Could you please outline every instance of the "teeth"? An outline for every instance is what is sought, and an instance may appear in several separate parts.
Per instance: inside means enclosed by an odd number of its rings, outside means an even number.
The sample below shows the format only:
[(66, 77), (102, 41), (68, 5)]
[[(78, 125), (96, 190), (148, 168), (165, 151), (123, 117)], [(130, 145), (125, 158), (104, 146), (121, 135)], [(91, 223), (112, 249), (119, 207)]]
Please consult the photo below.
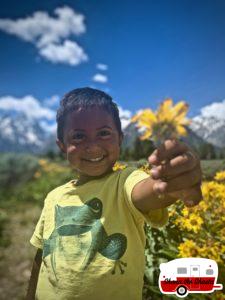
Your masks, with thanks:
[(93, 159), (89, 159), (89, 161), (95, 162), (100, 161), (103, 157), (104, 156), (97, 158)]

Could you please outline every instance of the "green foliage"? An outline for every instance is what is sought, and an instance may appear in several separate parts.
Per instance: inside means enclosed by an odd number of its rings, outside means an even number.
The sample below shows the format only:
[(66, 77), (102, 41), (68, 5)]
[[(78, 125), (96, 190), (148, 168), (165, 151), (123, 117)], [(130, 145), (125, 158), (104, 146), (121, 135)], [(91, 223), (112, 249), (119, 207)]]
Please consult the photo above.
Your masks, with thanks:
[[(145, 280), (144, 289), (144, 299), (153, 299), (155, 300), (162, 299), (162, 295), (158, 288), (159, 268), (160, 264), (176, 258), (178, 253), (177, 244), (180, 243), (181, 239), (180, 233), (174, 225), (169, 223), (165, 228), (161, 228), (157, 229), (146, 225), (145, 230), (147, 239), (146, 242), (146, 248), (145, 252), (146, 258), (146, 268), (144, 282)], [(172, 297), (169, 299), (173, 299), (173, 295)]]
[(0, 155), (0, 188), (4, 190), (6, 189), (10, 189), (13, 187), (18, 187), (18, 186), (26, 183), (32, 177), (34, 173), (38, 168), (38, 161), (37, 157), (29, 155), (24, 154), (6, 153)]
[(130, 149), (128, 148), (122, 148), (121, 151), (119, 159), (121, 161), (128, 161), (132, 160), (132, 154)]
[[(146, 266), (144, 279), (143, 300), (160, 300), (179, 299), (174, 295), (162, 295), (158, 287), (158, 280), (160, 273), (159, 267), (161, 263), (164, 263), (174, 259), (178, 258), (178, 246), (182, 241), (184, 237), (182, 231), (169, 219), (168, 223), (165, 227), (157, 229), (146, 225), (145, 228), (146, 238), (147, 236), (145, 254), (146, 258)], [(199, 294), (188, 294), (187, 299), (196, 300), (203, 300), (218, 299), (215, 295)], [(222, 282), (224, 275), (221, 271), (224, 271), (224, 268), (220, 267), (220, 277), (218, 278), (218, 282)], [(181, 211), (182, 202), (176, 202), (176, 210)]]
[(14, 200), (24, 201), (32, 203), (37, 203), (41, 205), (42, 207), (44, 199), (49, 192), (55, 188), (63, 184), (64, 184), (73, 178), (74, 178), (74, 175), (70, 169), (68, 168), (67, 172), (63, 173), (57, 173), (51, 172), (42, 174), (40, 177), (29, 182), (25, 185), (19, 189), (18, 188), (16, 196), (15, 193), (13, 196)]
[(152, 141), (148, 140), (141, 141), (139, 137), (138, 136), (135, 140), (134, 145), (132, 148), (123, 148), (121, 149), (120, 160), (129, 161), (135, 160), (146, 159), (154, 150), (155, 149)]
[(199, 155), (201, 159), (214, 159), (216, 158), (216, 154), (215, 149), (213, 145), (209, 143), (204, 143), (200, 145), (198, 151)]
[(144, 159), (142, 158), (147, 158), (154, 150), (155, 149), (152, 141), (148, 140), (141, 141), (139, 137), (137, 137), (134, 144), (134, 148), (132, 152), (132, 159), (137, 160)]
[[(70, 168), (65, 166), (65, 162), (54, 163), (50, 160), (45, 159), (40, 159), (35, 156), (18, 154), (2, 154), (0, 157), (0, 186), (1, 190), (0, 199), (0, 207), (9, 207), (13, 205), (22, 201), (27, 201), (27, 202), (43, 204), (43, 201), (48, 192), (49, 192), (56, 187), (65, 183), (73, 178), (74, 174)], [(41, 160), (45, 161), (46, 165), (44, 169), (39, 163)]]
[[(177, 245), (180, 244), (182, 236), (180, 232), (170, 221), (167, 226), (161, 229), (157, 229), (146, 226), (146, 235), (147, 237), (145, 254), (146, 256), (146, 267), (144, 280), (143, 299), (150, 300), (158, 300), (177, 299), (176, 295), (162, 295), (158, 287), (158, 280), (160, 272), (159, 268), (159, 264), (167, 262), (176, 258), (178, 254)], [(212, 297), (205, 295), (189, 294), (187, 299), (206, 300), (212, 299)]]
[[(51, 154), (48, 155), (48, 159), (25, 155), (5, 154), (0, 156), (0, 186), (1, 190), (0, 199), (0, 246), (7, 247), (9, 241), (4, 234), (4, 230), (9, 220), (8, 209), (17, 210), (18, 207), (24, 204), (24, 208), (28, 204), (43, 206), (43, 202), (48, 192), (60, 185), (64, 184), (75, 177), (76, 175), (59, 156), (53, 160), (49, 158)], [(171, 222), (163, 229), (156, 229), (145, 226), (147, 239), (146, 248), (146, 269), (144, 281), (144, 299), (152, 300), (177, 299), (177, 297), (170, 295), (163, 295), (159, 292), (158, 285), (159, 267), (160, 263), (165, 262), (176, 258), (178, 253), (177, 246), (181, 243), (182, 239), (181, 231)], [(225, 160), (214, 160), (212, 161), (202, 161), (203, 174), (206, 174), (206, 178), (212, 178), (217, 171), (225, 169)], [(146, 159), (141, 159), (138, 161), (131, 161), (127, 164), (130, 166), (140, 167), (146, 164)], [(195, 299), (199, 300), (210, 299), (209, 295), (188, 295), (188, 299)], [(178, 205), (177, 209), (180, 209)]]
[(225, 169), (225, 160), (201, 160), (201, 165), (203, 173), (203, 179), (206, 180), (212, 180), (215, 175), (218, 171), (221, 171)]
[(8, 215), (6, 211), (2, 209), (0, 209), (0, 247), (7, 247), (9, 243), (9, 240), (7, 236), (5, 235), (4, 234), (4, 229), (5, 225), (8, 221)]

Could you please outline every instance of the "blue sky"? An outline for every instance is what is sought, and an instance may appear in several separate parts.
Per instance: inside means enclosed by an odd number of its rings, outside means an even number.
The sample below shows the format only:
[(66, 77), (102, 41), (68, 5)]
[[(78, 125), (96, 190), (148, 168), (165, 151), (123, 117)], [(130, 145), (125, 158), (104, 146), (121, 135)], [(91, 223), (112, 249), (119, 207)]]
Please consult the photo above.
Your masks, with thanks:
[(1, 1), (0, 20), (0, 110), (8, 110), (13, 107), (18, 111), (31, 112), (33, 117), (53, 121), (59, 98), (68, 91), (77, 87), (90, 86), (104, 90), (110, 94), (121, 107), (121, 112), (126, 116), (133, 114), (140, 109), (148, 107), (156, 109), (159, 103), (167, 97), (173, 98), (175, 102), (183, 99), (190, 104), (189, 118), (200, 114), (211, 115), (219, 113), (222, 119), (225, 115), (225, 1), (176, 0), (160, 1), (145, 0), (141, 1), (84, 0), (62, 1), (19, 1)]

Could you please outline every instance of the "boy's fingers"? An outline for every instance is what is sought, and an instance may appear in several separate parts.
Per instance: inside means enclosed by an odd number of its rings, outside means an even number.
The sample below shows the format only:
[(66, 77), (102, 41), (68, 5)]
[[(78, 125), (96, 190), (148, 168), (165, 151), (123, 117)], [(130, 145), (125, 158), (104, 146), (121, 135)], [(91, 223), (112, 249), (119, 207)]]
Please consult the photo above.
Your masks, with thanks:
[(157, 165), (166, 160), (169, 160), (178, 155), (188, 151), (190, 149), (189, 148), (185, 143), (181, 142), (176, 139), (169, 139), (171, 140), (167, 140), (162, 144), (152, 153), (148, 159), (149, 163), (155, 165)]
[(162, 164), (151, 169), (151, 174), (153, 179), (166, 178), (168, 175), (168, 178), (174, 177), (178, 175), (189, 171), (195, 168), (200, 168), (200, 165), (198, 164), (198, 160), (194, 155), (192, 152), (188, 151), (187, 152), (174, 158), (169, 161), (165, 162), (165, 164)]
[(195, 169), (188, 172), (182, 174), (176, 177), (169, 179), (168, 180), (155, 183), (155, 190), (162, 193), (168, 193), (182, 190), (186, 190), (190, 188), (195, 185), (196, 185), (200, 182), (202, 177), (201, 170), (200, 168), (195, 168)]

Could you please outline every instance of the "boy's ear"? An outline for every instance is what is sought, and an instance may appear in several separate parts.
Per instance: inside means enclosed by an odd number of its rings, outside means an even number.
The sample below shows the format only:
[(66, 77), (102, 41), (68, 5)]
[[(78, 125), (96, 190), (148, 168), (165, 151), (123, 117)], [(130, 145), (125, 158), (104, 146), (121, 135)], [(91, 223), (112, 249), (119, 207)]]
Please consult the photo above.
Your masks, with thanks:
[(120, 134), (119, 139), (119, 145), (121, 146), (124, 136), (123, 134), (124, 133)]
[(56, 139), (56, 143), (60, 150), (64, 153), (66, 153), (66, 149), (64, 144), (58, 139)]

